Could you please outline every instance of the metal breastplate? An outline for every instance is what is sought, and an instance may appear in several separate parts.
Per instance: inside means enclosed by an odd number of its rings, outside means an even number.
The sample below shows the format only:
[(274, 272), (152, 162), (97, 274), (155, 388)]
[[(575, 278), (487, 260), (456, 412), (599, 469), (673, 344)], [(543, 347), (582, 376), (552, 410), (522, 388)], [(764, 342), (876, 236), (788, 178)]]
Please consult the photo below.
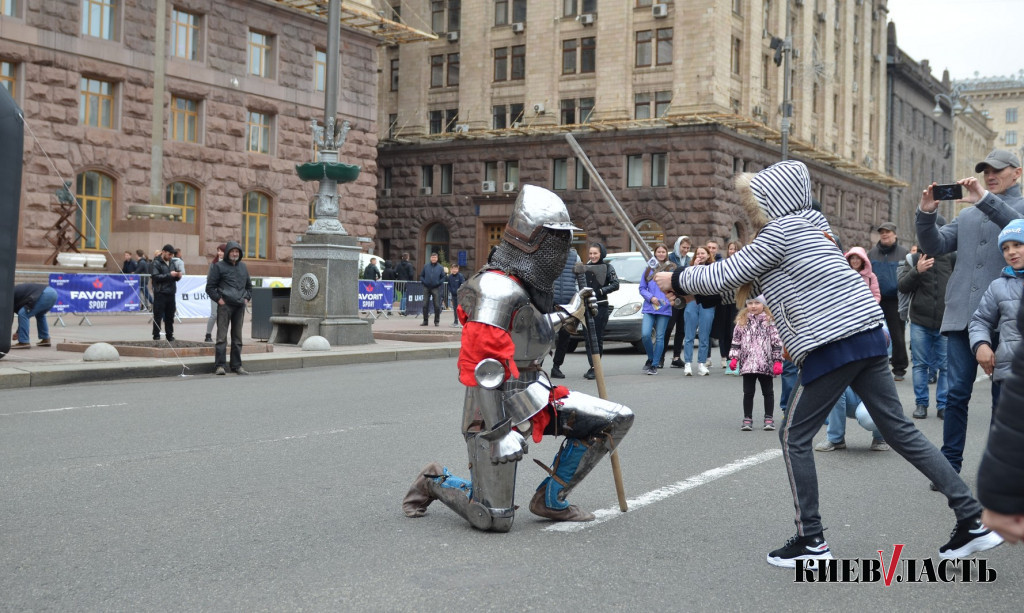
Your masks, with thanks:
[(468, 320), (492, 325), (508, 331), (515, 346), (514, 359), (519, 368), (539, 367), (544, 357), (555, 345), (556, 335), (548, 319), (533, 306), (525, 289), (513, 279), (499, 272), (484, 270), (465, 283), (458, 293), (459, 303), (468, 316)]

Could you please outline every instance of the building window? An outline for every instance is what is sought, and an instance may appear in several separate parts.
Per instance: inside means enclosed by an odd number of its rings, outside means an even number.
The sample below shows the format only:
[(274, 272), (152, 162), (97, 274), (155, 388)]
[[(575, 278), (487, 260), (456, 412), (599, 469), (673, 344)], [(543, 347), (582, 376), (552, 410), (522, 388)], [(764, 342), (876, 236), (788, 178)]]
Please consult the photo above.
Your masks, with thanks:
[(444, 132), (450, 132), (454, 131), (454, 128), (458, 121), (458, 108), (454, 109), (445, 109), (445, 123)]
[(1017, 132), (1014, 130), (1007, 130), (1005, 133), (1005, 144), (1012, 146), (1017, 144)]
[(433, 177), (433, 165), (421, 165), (421, 180), (420, 187), (432, 190), (434, 182)]
[(526, 45), (518, 45), (511, 48), (511, 63), (510, 80), (521, 80), (525, 78)]
[(635, 6), (639, 8), (648, 7), (652, 6), (653, 0), (636, 0)]
[(196, 220), (196, 206), (198, 194), (198, 190), (191, 185), (183, 182), (175, 182), (167, 185), (164, 205), (177, 208), (179, 211), (181, 221), (190, 224), (194, 224)]
[(651, 118), (651, 108), (650, 104), (651, 100), (651, 95), (648, 93), (638, 93), (634, 95), (634, 119), (647, 119)]
[(248, 54), (248, 70), (249, 74), (266, 78), (272, 77), (271, 65), (273, 48), (273, 37), (268, 34), (253, 31), (249, 31)]
[(489, 162), (485, 162), (484, 173), (484, 181), (490, 181), (497, 182), (498, 174), (498, 164), (494, 160)]
[(562, 74), (574, 74), (576, 71), (576, 59), (578, 42), (576, 39), (564, 40), (562, 46)]
[(643, 159), (642, 155), (627, 155), (627, 187), (641, 187), (643, 184)]
[(16, 0), (0, 0), (0, 14), (8, 16), (16, 16), (16, 8), (17, 10)]
[(506, 81), (508, 76), (508, 47), (494, 48), (494, 81)]
[(199, 15), (175, 9), (172, 12), (173, 46), (173, 52), (174, 57), (192, 61), (198, 60), (199, 54)]
[(1005, 123), (1017, 123), (1018, 108), (1016, 107), (1006, 108), (1005, 115)]
[(511, 19), (509, 19), (508, 10), (510, 4), (509, 0), (495, 0), (494, 25), (506, 25), (511, 22), (517, 22), (521, 23), (526, 21), (526, 10), (527, 4), (526, 0), (511, 0), (512, 12)]
[(504, 163), (505, 171), (505, 181), (519, 186), (519, 161), (507, 161)]
[(393, 168), (389, 166), (383, 168), (383, 188), (387, 189), (391, 189), (393, 186)]
[(650, 67), (652, 64), (652, 31), (648, 30), (636, 32), (635, 39), (635, 67)]
[(431, 253), (437, 253), (440, 261), (447, 263), (450, 255), (449, 236), (449, 231), (443, 224), (435, 223), (428, 228), (425, 234), (425, 246), (424, 261), (429, 262)]
[(456, 32), (460, 30), (460, 24), (461, 0), (448, 0), (448, 8), (447, 19), (448, 25), (447, 32)]
[(492, 129), (504, 129), (507, 127), (506, 118), (506, 105), (497, 105), (492, 107)]
[(574, 181), (575, 189), (580, 190), (590, 190), (590, 177), (581, 160), (576, 159), (574, 173), (575, 177)]
[(453, 188), (453, 164), (443, 164), (440, 166), (441, 174), (441, 179), (440, 194), (452, 194)]
[(580, 73), (594, 73), (596, 68), (596, 37), (586, 37), (581, 39), (580, 58)]
[(252, 111), (248, 111), (247, 139), (247, 152), (262, 153), (268, 154), (270, 151), (270, 130), (271, 128), (269, 115), (263, 113)]
[(315, 51), (314, 64), (314, 91), (325, 91), (327, 63), (326, 52), (317, 48)]
[(672, 91), (659, 91), (655, 93), (655, 116), (659, 118), (665, 117), (670, 109), (672, 98)]
[(172, 95), (171, 102), (170, 133), (170, 138), (176, 141), (192, 143), (198, 143), (198, 129), (199, 105), (198, 101)]
[(580, 123), (589, 123), (593, 112), (594, 104), (594, 98), (590, 97), (579, 99)]
[(651, 178), (650, 185), (653, 187), (663, 187), (667, 185), (667, 153), (655, 153), (651, 155)]
[(442, 110), (434, 110), (429, 112), (428, 117), (428, 128), (429, 134), (442, 134), (444, 118)]
[(740, 75), (741, 71), (741, 65), (742, 43), (740, 39), (736, 37), (732, 37), (731, 54), (731, 71), (733, 75)]
[[(665, 236), (664, 231), (660, 224), (652, 220), (643, 220), (635, 225), (637, 231), (647, 246), (652, 249), (656, 245), (665, 243)], [(632, 238), (630, 241), (630, 250), (639, 251), (639, 247)]]
[(79, 206), (76, 212), (76, 226), (81, 236), (78, 242), (78, 248), (85, 250), (106, 250), (110, 230), (113, 195), (113, 179), (108, 175), (94, 171), (88, 171), (77, 175), (76, 186), (76, 196)]
[(552, 188), (555, 190), (565, 190), (567, 187), (567, 158), (553, 158), (552, 183)]
[(80, 105), (80, 115), (79, 120), (80, 124), (93, 127), (114, 128), (113, 116), (114, 102), (113, 83), (87, 78), (81, 78)]
[(742, 15), (742, 0), (732, 0), (732, 10), (734, 14), (738, 15)]
[(5, 86), (13, 99), (16, 95), (16, 83), (15, 79), (16, 75), (16, 68), (15, 64), (4, 61), (0, 63), (0, 85)]
[(119, 0), (82, 0), (82, 27), (81, 34), (110, 40), (114, 40), (116, 34), (115, 27)]
[(434, 0), (430, 3), (431, 7), (431, 25), (432, 31), (436, 34), (443, 33), (445, 24), (445, 4), (443, 0)]
[(560, 121), (561, 125), (572, 125), (576, 123), (575, 113), (576, 109), (575, 103), (576, 105), (575, 99), (563, 99), (560, 103)]
[(246, 258), (255, 259), (266, 259), (268, 255), (269, 234), (268, 230), (270, 201), (268, 196), (260, 192), (249, 192), (244, 196), (242, 225), (243, 231), (242, 249)]
[(399, 86), (399, 60), (396, 58), (390, 60), (390, 91), (397, 91)]
[(510, 127), (517, 127), (522, 124), (524, 115), (525, 106), (521, 103), (514, 103), (509, 105), (509, 109)]
[(656, 65), (667, 65), (672, 63), (673, 49), (673, 28), (663, 28), (657, 30)]
[(447, 55), (447, 86), (457, 86), (459, 83), (460, 61), (460, 53), (452, 53)]
[(444, 87), (444, 55), (434, 55), (430, 57), (430, 88)]
[(597, 8), (597, 0), (563, 0), (563, 16), (567, 17), (596, 12)]
[(396, 113), (388, 114), (388, 138), (393, 140), (396, 136), (397, 132), (397, 128), (398, 116)]

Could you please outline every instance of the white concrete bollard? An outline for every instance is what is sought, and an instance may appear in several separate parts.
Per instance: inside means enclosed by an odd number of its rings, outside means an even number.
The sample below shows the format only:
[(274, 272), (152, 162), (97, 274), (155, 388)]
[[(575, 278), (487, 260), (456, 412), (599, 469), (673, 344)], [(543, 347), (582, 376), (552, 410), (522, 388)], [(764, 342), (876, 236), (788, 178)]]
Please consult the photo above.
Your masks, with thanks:
[(329, 341), (325, 338), (321, 336), (311, 336), (304, 341), (302, 345), (302, 351), (329, 351), (331, 348)]
[(109, 343), (99, 342), (89, 346), (84, 353), (83, 360), (87, 362), (96, 361), (119, 361), (120, 358), (117, 349)]

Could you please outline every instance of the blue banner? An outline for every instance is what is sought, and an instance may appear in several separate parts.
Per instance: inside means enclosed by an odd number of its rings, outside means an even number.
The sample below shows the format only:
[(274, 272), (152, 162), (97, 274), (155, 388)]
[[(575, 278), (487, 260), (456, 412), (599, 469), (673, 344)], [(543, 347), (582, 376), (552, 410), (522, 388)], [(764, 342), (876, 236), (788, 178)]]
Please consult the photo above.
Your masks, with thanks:
[(406, 283), (406, 313), (410, 315), (421, 315), (424, 302), (424, 287), (422, 283), (417, 281), (411, 281)]
[(390, 281), (377, 281), (361, 280), (357, 282), (359, 287), (358, 296), (358, 309), (362, 311), (391, 310), (394, 299), (394, 282)]
[(139, 275), (130, 275), (50, 274), (49, 284), (58, 294), (57, 300), (51, 311), (57, 313), (131, 312), (139, 310)]

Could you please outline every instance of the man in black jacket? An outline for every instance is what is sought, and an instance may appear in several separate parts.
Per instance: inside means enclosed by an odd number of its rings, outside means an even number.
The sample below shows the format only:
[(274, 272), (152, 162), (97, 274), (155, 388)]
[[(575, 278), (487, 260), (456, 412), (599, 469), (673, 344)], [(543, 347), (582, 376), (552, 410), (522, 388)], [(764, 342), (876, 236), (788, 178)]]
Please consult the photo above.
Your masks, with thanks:
[(403, 252), (401, 256), (401, 260), (396, 269), (396, 274), (397, 280), (402, 282), (400, 289), (401, 293), (400, 312), (403, 316), (407, 315), (406, 309), (407, 301), (407, 282), (412, 281), (415, 276), (415, 271), (410, 261), (410, 256), (408, 252)]
[[(598, 305), (598, 311), (594, 319), (595, 331), (598, 347), (594, 349), (599, 355), (603, 357), (603, 340), (605, 327), (610, 316), (609, 303), (606, 295), (619, 289), (619, 282), (614, 267), (606, 262), (607, 251), (602, 243), (593, 243), (590, 247), (588, 252), (589, 260), (586, 266), (586, 279), (588, 287), (593, 288)], [(595, 379), (595, 373), (591, 363), (591, 368), (583, 375), (587, 379)]]
[(150, 262), (142, 249), (137, 249), (136, 252), (137, 257), (135, 270), (134, 274), (140, 275), (140, 302), (143, 310), (151, 308), (153, 299), (149, 288), (151, 267)]
[(176, 308), (176, 284), (183, 274), (173, 269), (172, 258), (176, 250), (172, 245), (168, 244), (163, 247), (159, 257), (153, 259), (151, 270), (154, 297), (153, 298), (153, 340), (160, 341), (160, 326), (163, 321), (166, 340), (170, 342), (174, 341), (174, 319)]
[(434, 311), (434, 325), (439, 326), (441, 306), (441, 288), (446, 276), (443, 268), (440, 264), (437, 252), (430, 254), (430, 262), (424, 267), (419, 278), (424, 287), (424, 301), (422, 313), (423, 321), (420, 326), (428, 326), (429, 308), (432, 300)]
[(242, 344), (242, 329), (246, 305), (251, 299), (252, 282), (246, 266), (242, 261), (242, 250), (237, 242), (231, 241), (226, 244), (226, 254), (224, 258), (211, 265), (208, 273), (206, 291), (211, 300), (218, 304), (217, 335), (215, 349), (215, 375), (226, 375), (225, 368), (227, 337), (229, 323), (231, 328), (230, 369), (238, 375), (250, 374), (242, 366), (241, 356)]

